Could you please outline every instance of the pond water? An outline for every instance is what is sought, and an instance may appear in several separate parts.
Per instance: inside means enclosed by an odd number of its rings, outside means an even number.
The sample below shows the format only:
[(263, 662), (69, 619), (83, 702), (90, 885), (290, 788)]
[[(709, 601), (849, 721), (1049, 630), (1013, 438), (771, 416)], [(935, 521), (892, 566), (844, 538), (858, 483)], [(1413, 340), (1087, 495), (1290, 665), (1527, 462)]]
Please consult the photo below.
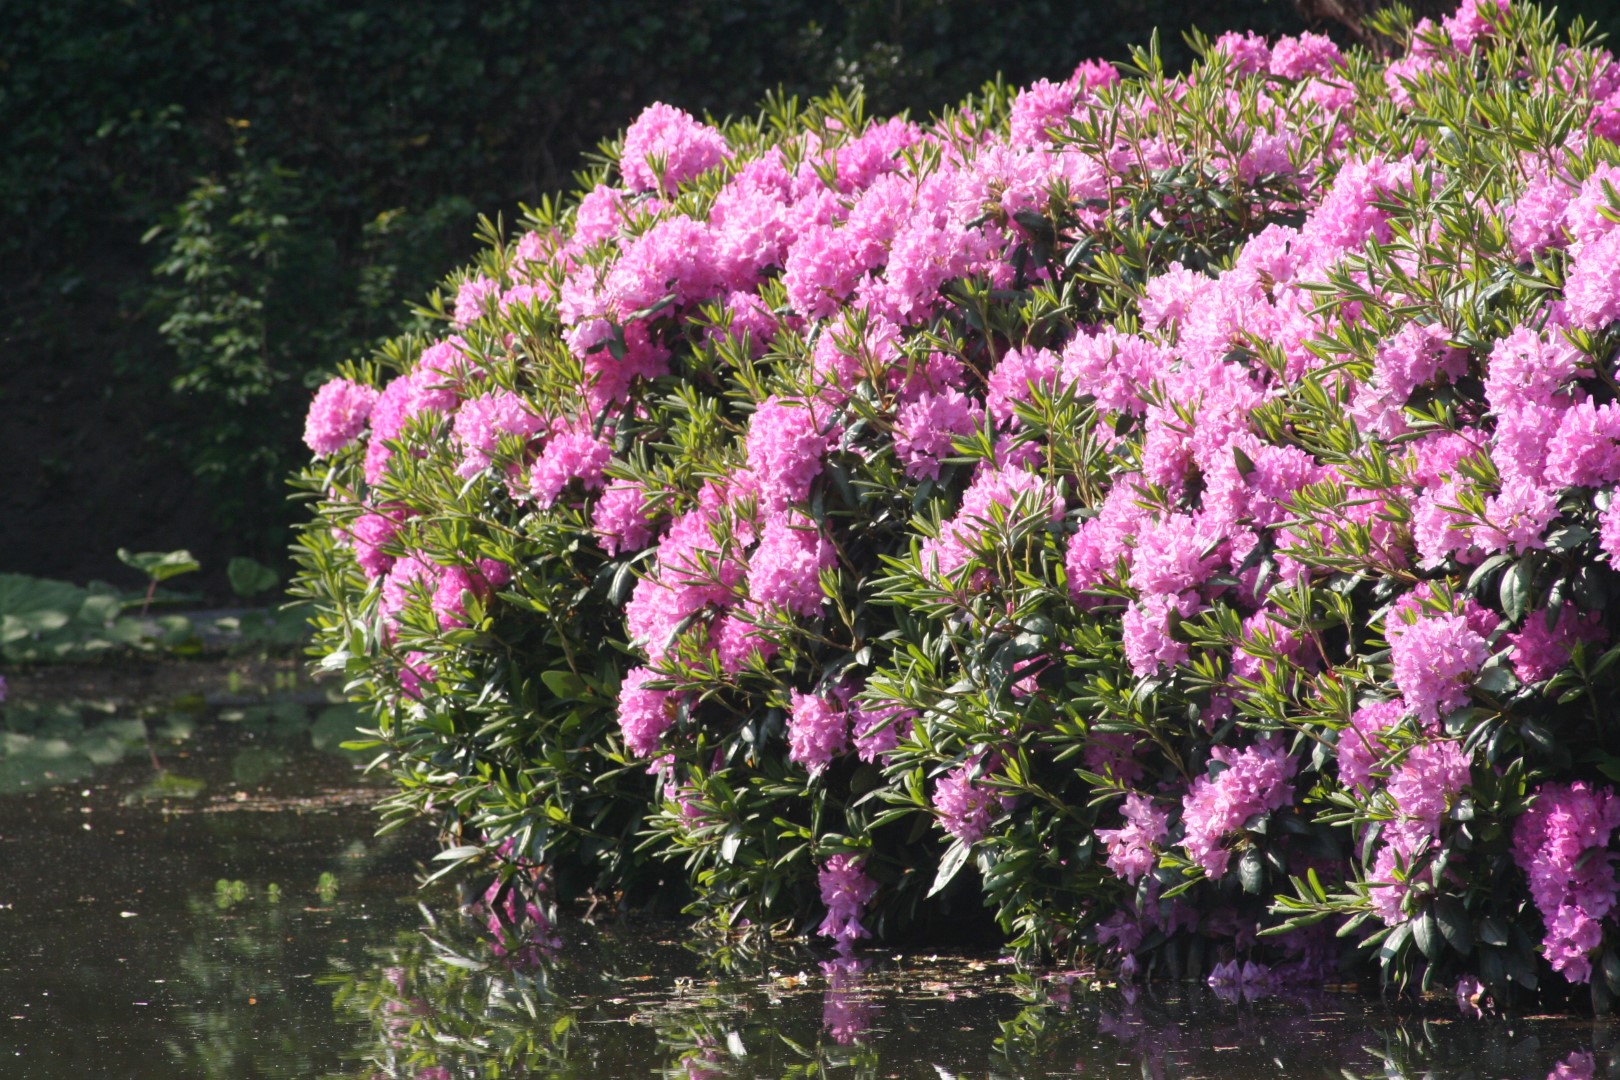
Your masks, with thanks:
[(1111, 988), (1069, 975), (1022, 974), (993, 956), (864, 954), (849, 960), (803, 946), (757, 957), (695, 941), (678, 925), (567, 917), (556, 948), (500, 959), (449, 890), (420, 892), (415, 882), (434, 845), (424, 830), (375, 838), (369, 804), (377, 794), (340, 746), (357, 718), (286, 668), (199, 666), (162, 672), (16, 675), (0, 729), (0, 1075), (42, 1080), (99, 1076), (183, 1078), (760, 1077), (960, 1078), (995, 1077), (1576, 1077), (1620, 1074), (1620, 1027), (1590, 1018), (1525, 1017), (1470, 1020), (1447, 1007), (1400, 1011), (1348, 992), (1246, 1001), (1192, 986)]

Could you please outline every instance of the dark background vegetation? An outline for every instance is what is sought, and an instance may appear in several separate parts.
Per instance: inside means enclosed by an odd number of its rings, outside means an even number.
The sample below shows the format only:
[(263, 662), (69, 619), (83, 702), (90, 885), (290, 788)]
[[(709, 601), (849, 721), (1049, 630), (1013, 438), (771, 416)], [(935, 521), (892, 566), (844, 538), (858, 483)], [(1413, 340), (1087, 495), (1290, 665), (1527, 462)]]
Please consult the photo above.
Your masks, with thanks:
[(284, 474), (304, 452), (298, 437), (309, 392), (337, 364), (404, 326), (415, 301), (470, 252), (478, 212), (515, 219), (518, 205), (570, 187), (582, 157), (656, 99), (717, 116), (751, 112), (768, 89), (810, 97), (834, 86), (865, 91), (869, 113), (929, 115), (1000, 73), (1013, 84), (1066, 76), (1082, 58), (1122, 59), (1158, 26), (1171, 64), (1186, 62), (1181, 30), (1297, 32), (1308, 25), (1289, 5), (1252, 0), (982, 3), (978, 0), (603, 0), (592, 4), (484, 0), (287, 0), (275, 5), (173, 0), (58, 0), (0, 6), (0, 476), (0, 569), (79, 580), (128, 577), (114, 550), (192, 548), (222, 592), (224, 562), (234, 554), (281, 564), (296, 509), (285, 502)]

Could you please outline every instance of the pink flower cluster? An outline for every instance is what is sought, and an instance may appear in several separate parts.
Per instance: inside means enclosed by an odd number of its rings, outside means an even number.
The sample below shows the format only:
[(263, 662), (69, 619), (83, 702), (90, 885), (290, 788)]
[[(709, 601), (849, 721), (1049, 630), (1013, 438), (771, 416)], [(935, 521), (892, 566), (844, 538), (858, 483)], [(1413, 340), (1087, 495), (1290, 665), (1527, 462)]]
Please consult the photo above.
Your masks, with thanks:
[(821, 899), (826, 909), (826, 915), (818, 930), (821, 935), (833, 939), (841, 951), (847, 951), (855, 940), (870, 937), (870, 932), (859, 922), (866, 906), (877, 893), (878, 886), (864, 871), (866, 859), (851, 855), (835, 855), (828, 859), (818, 873)]
[(338, 377), (328, 382), (317, 391), (308, 413), (304, 435), (305, 444), (318, 456), (328, 455), (356, 440), (364, 428), (378, 397), (376, 389)]
[(1543, 950), (1553, 968), (1573, 982), (1589, 982), (1592, 972), (1591, 955), (1603, 940), (1605, 921), (1614, 910), (1620, 883), (1616, 881), (1614, 859), (1608, 848), (1615, 829), (1620, 826), (1620, 799), (1610, 788), (1594, 788), (1581, 780), (1570, 784), (1543, 784), (1532, 807), (1517, 821), (1512, 838), (1515, 861), (1528, 878), (1530, 892), (1545, 926)]
[(1130, 792), (1126, 797), (1122, 812), (1126, 820), (1126, 826), (1116, 830), (1097, 829), (1097, 837), (1108, 849), (1107, 864), (1114, 873), (1125, 881), (1135, 884), (1157, 864), (1158, 850), (1169, 837), (1169, 810), (1155, 807), (1151, 800), (1137, 792)]
[(1294, 800), (1293, 779), (1299, 763), (1278, 743), (1262, 742), (1241, 751), (1218, 745), (1212, 752), (1213, 761), (1225, 767), (1214, 774), (1196, 777), (1183, 802), (1184, 848), (1189, 858), (1212, 878), (1221, 878), (1229, 868), (1231, 853), (1228, 843), (1251, 819), (1290, 806)]

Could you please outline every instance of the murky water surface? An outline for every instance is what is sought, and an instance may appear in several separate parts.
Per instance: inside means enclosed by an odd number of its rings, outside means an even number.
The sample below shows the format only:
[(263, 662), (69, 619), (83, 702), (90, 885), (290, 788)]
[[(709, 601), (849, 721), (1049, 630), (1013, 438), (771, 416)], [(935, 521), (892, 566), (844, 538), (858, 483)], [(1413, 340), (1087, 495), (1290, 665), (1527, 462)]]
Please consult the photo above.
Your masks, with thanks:
[(351, 736), (356, 717), (286, 671), (262, 666), (233, 672), (218, 666), (150, 672), (16, 678), (0, 729), (0, 1075), (42, 1080), (106, 1076), (163, 1078), (756, 1077), (968, 1078), (973, 1077), (1549, 1077), (1614, 1075), (1615, 1026), (1588, 1018), (1465, 1019), (1446, 1009), (1393, 1011), (1357, 995), (1330, 993), (1242, 1002), (1195, 987), (1116, 989), (1065, 976), (1031, 977), (992, 957), (871, 954), (842, 960), (806, 947), (753, 957), (695, 942), (677, 925), (567, 919), (557, 947), (497, 958), (478, 921), (462, 916), (449, 892), (419, 893), (414, 880), (434, 845), (423, 831), (375, 839), (368, 803), (377, 795), (339, 744)]

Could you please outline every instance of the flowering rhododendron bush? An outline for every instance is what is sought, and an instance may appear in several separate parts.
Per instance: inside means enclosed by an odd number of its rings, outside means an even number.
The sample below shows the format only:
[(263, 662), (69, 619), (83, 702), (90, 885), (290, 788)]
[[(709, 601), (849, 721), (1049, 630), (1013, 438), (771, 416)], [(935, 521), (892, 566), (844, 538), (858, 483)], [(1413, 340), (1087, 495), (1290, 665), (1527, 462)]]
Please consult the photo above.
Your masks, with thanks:
[(713, 926), (814, 929), (843, 947), (987, 914), (1028, 955), (1089, 955), (1122, 975), (1194, 977), (1250, 992), (1378, 968), (1392, 982), (1492, 994), (1587, 982), (1601, 1005), (1620, 985), (1613, 839), (1620, 820), (1615, 558), (1620, 557), (1620, 409), (1615, 378), (1620, 271), (1620, 65), (1579, 38), (1561, 43), (1535, 9), (1484, 4), (1430, 25), (1379, 24), (1387, 55), (1341, 51), (1327, 38), (1222, 37), (1188, 75), (1167, 77), (1151, 52), (1009, 93), (997, 87), (934, 120), (868, 120), (848, 101), (772, 102), (757, 119), (717, 127), (662, 105), (641, 115), (575, 198), (539, 208), (514, 238), (490, 228), (487, 251), (434, 304), (447, 326), (436, 340), (404, 339), (321, 389), (308, 416), (313, 522), (301, 539), (302, 590), (322, 603), (318, 661), (376, 706), (381, 759), (398, 779), (389, 820), (429, 815), (445, 835), (443, 863), (523, 888), (543, 865), (556, 895), (677, 896)]

